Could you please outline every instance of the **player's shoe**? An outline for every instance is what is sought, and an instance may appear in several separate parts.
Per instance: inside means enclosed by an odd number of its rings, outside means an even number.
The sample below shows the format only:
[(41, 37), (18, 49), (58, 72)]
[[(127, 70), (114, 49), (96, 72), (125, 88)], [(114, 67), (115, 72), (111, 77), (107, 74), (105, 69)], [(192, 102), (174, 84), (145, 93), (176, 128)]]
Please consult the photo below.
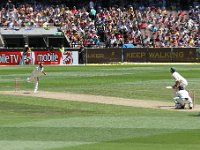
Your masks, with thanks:
[(193, 103), (189, 103), (189, 109), (193, 109)]

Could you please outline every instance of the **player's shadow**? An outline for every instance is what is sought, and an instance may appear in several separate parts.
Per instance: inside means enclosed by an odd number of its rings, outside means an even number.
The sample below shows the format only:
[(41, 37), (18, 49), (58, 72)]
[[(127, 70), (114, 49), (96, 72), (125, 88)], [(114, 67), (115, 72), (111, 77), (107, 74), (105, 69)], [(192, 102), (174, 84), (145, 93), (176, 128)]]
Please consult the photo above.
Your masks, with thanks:
[(194, 113), (196, 114), (189, 114), (189, 116), (194, 117), (200, 117), (200, 112), (196, 113), (198, 114)]

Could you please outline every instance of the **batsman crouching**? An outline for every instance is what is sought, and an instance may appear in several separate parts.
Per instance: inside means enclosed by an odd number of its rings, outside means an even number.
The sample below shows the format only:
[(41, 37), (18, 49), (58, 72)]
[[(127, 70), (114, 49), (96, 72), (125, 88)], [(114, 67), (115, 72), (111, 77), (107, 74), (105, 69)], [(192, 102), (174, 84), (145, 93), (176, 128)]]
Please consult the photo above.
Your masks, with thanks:
[(185, 90), (183, 86), (179, 86), (177, 91), (176, 93), (176, 97), (173, 98), (175, 103), (175, 108), (178, 109), (184, 109), (186, 104), (188, 104), (189, 109), (193, 109), (193, 103), (192, 99), (189, 94), (188, 91)]
[(34, 81), (34, 93), (37, 93), (38, 90), (39, 78), (42, 74), (47, 75), (44, 71), (44, 67), (42, 63), (39, 63), (37, 67), (33, 70), (31, 76), (27, 78), (27, 82), (31, 82)]

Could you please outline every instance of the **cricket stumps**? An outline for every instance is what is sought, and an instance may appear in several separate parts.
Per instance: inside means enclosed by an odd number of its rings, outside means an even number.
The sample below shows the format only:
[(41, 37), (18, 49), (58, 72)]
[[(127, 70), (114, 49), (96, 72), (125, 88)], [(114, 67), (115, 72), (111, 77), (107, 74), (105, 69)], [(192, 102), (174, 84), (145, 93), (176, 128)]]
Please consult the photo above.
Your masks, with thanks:
[(189, 90), (189, 94), (192, 99), (193, 103), (193, 108), (195, 108), (196, 101), (195, 96), (195, 90)]
[(19, 91), (20, 89), (20, 78), (15, 78), (15, 91)]

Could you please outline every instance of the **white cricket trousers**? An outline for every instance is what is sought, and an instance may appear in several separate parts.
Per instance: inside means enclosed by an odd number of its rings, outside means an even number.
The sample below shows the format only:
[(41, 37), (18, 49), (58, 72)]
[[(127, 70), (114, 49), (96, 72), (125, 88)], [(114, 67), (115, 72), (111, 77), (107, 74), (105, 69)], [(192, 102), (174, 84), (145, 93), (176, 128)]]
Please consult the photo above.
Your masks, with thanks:
[(31, 76), (30, 78), (27, 78), (27, 82), (31, 82), (34, 81), (34, 93), (36, 93), (38, 89), (38, 83), (39, 85), (38, 78), (38, 77)]
[(34, 93), (36, 93), (38, 89), (38, 82), (37, 77), (34, 81)]
[(185, 99), (186, 98), (175, 97), (174, 99), (175, 103), (181, 104), (181, 106), (186, 105), (184, 104), (189, 104), (189, 107), (193, 107), (193, 103), (191, 98)]

